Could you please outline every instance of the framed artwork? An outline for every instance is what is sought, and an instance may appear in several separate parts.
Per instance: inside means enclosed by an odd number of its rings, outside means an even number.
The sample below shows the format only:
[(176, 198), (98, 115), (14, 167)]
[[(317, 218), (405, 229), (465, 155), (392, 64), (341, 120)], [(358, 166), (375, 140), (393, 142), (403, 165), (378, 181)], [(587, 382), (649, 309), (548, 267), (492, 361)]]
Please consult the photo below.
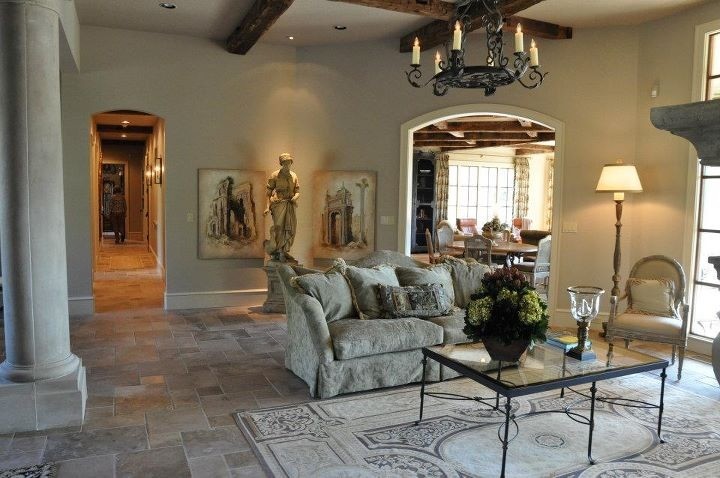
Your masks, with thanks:
[(321, 171), (315, 174), (314, 183), (313, 212), (313, 253), (315, 258), (333, 258), (358, 259), (375, 250), (375, 204), (377, 176), (376, 171)]
[(200, 259), (243, 258), (263, 258), (264, 218), (260, 209), (259, 217), (256, 209), (264, 204), (265, 176), (264, 171), (253, 171), (229, 169), (198, 169), (198, 255)]
[(155, 160), (154, 169), (154, 184), (162, 184), (163, 180), (163, 158), (160, 156), (156, 156)]

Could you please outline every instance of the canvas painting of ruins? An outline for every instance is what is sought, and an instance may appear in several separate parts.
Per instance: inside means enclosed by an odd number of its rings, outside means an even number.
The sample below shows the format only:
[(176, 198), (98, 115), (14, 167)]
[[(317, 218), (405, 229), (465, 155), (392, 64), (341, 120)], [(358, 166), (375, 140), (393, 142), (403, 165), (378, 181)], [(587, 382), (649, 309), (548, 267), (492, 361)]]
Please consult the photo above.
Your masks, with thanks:
[(264, 222), (262, 210), (264, 204), (265, 176), (264, 171), (252, 171), (228, 169), (198, 169), (198, 255), (200, 259), (237, 258), (263, 258)]
[(321, 171), (315, 174), (313, 196), (313, 254), (315, 258), (331, 258), (358, 259), (375, 250), (375, 206), (377, 175), (375, 171)]

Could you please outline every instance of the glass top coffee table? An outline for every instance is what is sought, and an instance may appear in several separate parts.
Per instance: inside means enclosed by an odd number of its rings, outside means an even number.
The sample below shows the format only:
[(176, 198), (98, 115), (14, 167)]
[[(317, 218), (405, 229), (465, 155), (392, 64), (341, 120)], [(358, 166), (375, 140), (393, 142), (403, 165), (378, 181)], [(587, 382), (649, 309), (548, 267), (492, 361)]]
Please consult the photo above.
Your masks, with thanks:
[[(572, 411), (572, 404), (553, 412), (565, 413), (570, 419), (589, 426), (587, 454), (590, 463), (595, 464), (592, 455), (592, 443), (595, 420), (595, 402), (600, 401), (622, 406), (658, 409), (657, 435), (661, 442), (661, 430), (666, 372), (669, 361), (626, 349), (616, 350), (611, 356), (582, 361), (566, 356), (563, 349), (546, 344), (536, 345), (518, 364), (492, 362), (482, 343), (466, 343), (462, 344), (433, 346), (423, 348), (423, 376), (418, 424), (422, 421), (425, 395), (456, 400), (475, 400), (503, 414), (505, 418), (497, 433), (503, 448), (501, 477), (505, 477), (505, 466), (509, 442), (517, 436), (519, 429), (517, 421), (522, 416), (511, 414), (511, 398), (560, 389), (560, 396), (564, 397), (565, 387), (591, 402), (588, 416)], [(608, 379), (653, 370), (662, 370), (659, 403), (657, 404), (617, 397), (596, 397), (597, 382)], [(467, 397), (455, 394), (438, 392), (426, 392), (424, 376), (428, 358), (433, 360), (481, 384), (495, 392), (495, 397)], [(569, 387), (591, 383), (589, 393), (580, 392)], [(511, 422), (515, 433), (510, 437)], [(500, 396), (506, 397), (501, 407)], [(529, 413), (524, 416), (548, 411)]]

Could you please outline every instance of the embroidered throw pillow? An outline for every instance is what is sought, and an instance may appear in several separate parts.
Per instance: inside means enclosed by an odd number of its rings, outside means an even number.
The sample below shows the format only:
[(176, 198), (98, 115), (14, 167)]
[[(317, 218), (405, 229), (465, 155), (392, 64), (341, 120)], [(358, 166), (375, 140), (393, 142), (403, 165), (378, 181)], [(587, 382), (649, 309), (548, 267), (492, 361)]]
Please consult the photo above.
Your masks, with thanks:
[(628, 304), (628, 311), (635, 313), (641, 313), (661, 316), (672, 317), (676, 315), (674, 309), (674, 282), (668, 279), (649, 279), (629, 278), (627, 282)]
[(448, 311), (446, 307), (449, 302), (441, 284), (431, 284), (415, 286), (391, 286), (380, 284), (378, 288), (378, 293), (382, 307), (387, 317), (395, 318), (404, 317), (412, 317), (425, 318), (445, 315)]
[(442, 304), (443, 310), (449, 312), (453, 307), (455, 300), (452, 277), (448, 266), (441, 264), (423, 268), (419, 267), (395, 267), (395, 273), (401, 286), (417, 286), (433, 284), (438, 284), (442, 286), (446, 302)]

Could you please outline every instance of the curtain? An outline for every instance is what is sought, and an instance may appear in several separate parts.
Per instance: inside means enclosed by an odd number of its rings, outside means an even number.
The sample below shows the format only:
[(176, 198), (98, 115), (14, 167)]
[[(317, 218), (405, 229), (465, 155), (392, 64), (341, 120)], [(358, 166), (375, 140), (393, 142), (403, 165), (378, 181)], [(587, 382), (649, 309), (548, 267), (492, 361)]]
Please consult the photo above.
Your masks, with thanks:
[(445, 154), (436, 155), (436, 178), (435, 195), (437, 214), (438, 220), (447, 220), (448, 214), (449, 165), (449, 156), (446, 152)]
[(547, 157), (546, 163), (547, 171), (546, 175), (547, 179), (546, 186), (546, 205), (544, 223), (545, 230), (551, 230), (553, 209), (553, 184), (554, 180), (553, 176), (554, 170), (554, 157)]
[(514, 160), (514, 217), (526, 217), (528, 213), (529, 189), (529, 173), (530, 171), (528, 158), (524, 157), (516, 157)]

